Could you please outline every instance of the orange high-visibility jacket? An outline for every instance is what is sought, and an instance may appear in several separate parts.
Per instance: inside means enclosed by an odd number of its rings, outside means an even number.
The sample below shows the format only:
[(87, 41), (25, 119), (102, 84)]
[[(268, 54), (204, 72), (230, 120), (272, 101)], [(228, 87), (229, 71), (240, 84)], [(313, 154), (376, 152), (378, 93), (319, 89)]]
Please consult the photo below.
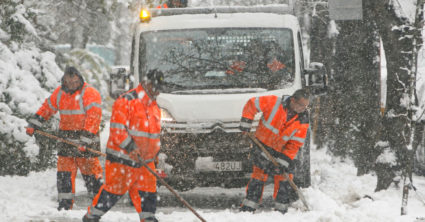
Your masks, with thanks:
[(44, 120), (49, 120), (52, 115), (59, 111), (60, 117), (59, 129), (66, 131), (77, 131), (84, 130), (94, 134), (98, 133), (102, 115), (101, 106), (101, 96), (97, 90), (86, 83), (84, 83), (81, 89), (72, 94), (67, 93), (61, 89), (61, 86), (55, 89), (49, 98), (47, 98), (36, 114), (44, 118)]
[(161, 129), (160, 120), (161, 117), (159, 108), (156, 102), (150, 99), (141, 85), (120, 96), (114, 103), (110, 123), (110, 135), (107, 144), (106, 152), (107, 154), (107, 159), (113, 162), (119, 162), (123, 164), (135, 167), (139, 167), (140, 165), (130, 158), (128, 154), (135, 149), (139, 149), (145, 162), (150, 162), (154, 160), (160, 148), (160, 133)]
[(284, 101), (281, 100), (281, 98), (274, 95), (266, 95), (268, 96), (253, 97), (244, 105), (241, 122), (241, 129), (245, 131), (250, 131), (254, 117), (258, 112), (262, 112), (262, 116), (259, 124), (256, 130), (255, 135), (259, 141), (260, 141), (265, 145), (279, 152), (284, 154), (292, 160), (296, 157), (298, 151), (304, 143), (307, 133), (309, 125), (308, 115), (307, 111), (295, 115), (289, 120), (287, 120), (287, 116), (289, 107), (289, 98)]

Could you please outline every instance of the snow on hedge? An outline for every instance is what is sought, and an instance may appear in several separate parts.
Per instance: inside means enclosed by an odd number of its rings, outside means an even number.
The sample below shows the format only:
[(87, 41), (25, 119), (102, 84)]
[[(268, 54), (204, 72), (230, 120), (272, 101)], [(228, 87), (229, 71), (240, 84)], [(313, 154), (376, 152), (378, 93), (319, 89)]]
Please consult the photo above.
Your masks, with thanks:
[[(34, 140), (25, 134), (26, 119), (35, 112), (49, 95), (51, 90), (58, 86), (63, 72), (55, 62), (55, 55), (50, 52), (41, 52), (38, 48), (31, 46), (22, 48), (16, 47), (14, 51), (0, 41), (0, 102), (0, 134), (3, 138), (7, 138), (11, 141), (2, 141), (8, 144), (13, 144), (13, 141), (18, 141), (27, 144), (22, 148), (32, 154), (36, 154), (33, 149), (38, 147), (34, 145)], [(11, 147), (1, 147), (1, 149), (7, 149)]]

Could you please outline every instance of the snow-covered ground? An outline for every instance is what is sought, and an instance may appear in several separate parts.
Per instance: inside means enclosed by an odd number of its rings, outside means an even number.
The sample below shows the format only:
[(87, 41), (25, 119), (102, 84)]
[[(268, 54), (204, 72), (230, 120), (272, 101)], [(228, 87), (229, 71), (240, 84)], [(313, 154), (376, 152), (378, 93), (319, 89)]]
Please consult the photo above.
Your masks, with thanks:
[[(319, 150), (313, 150), (311, 154), (312, 170), (312, 186), (302, 190), (312, 211), (305, 212), (300, 201), (293, 203), (287, 214), (283, 215), (265, 208), (254, 214), (237, 212), (233, 209), (200, 209), (195, 207), (200, 214), (209, 222), (270, 221), (312, 221), (322, 222), (355, 221), (388, 222), (421, 221), (425, 216), (425, 186), (425, 178), (421, 176), (414, 176), (414, 184), (419, 192), (410, 191), (408, 206), (408, 214), (400, 217), (401, 193), (401, 188), (393, 185), (387, 190), (375, 193), (376, 176), (372, 174), (356, 177), (356, 170), (350, 161), (342, 161), (327, 154), (325, 149)], [(52, 53), (33, 48), (18, 50), (15, 45), (12, 50), (0, 41), (0, 92), (5, 92), (12, 95), (13, 101), (7, 104), (0, 100), (0, 132), (8, 136), (26, 144), (23, 148), (31, 158), (38, 154), (38, 148), (33, 139), (26, 136), (24, 128), (27, 124), (22, 116), (14, 114), (11, 109), (19, 109), (21, 114), (30, 115), (37, 109), (49, 94), (47, 88), (51, 90), (58, 85), (63, 72), (54, 62), (55, 58)], [(81, 221), (81, 217), (85, 214), (89, 201), (80, 201), (82, 196), (86, 195), (82, 179), (77, 177), (77, 200), (72, 211), (57, 211), (56, 171), (52, 169), (44, 172), (31, 173), (27, 176), (6, 176), (0, 177), (0, 222), (20, 221)], [(181, 221), (186, 222), (199, 221), (189, 210), (182, 208), (159, 207), (157, 214), (158, 219), (162, 222)], [(138, 221), (138, 216), (132, 207), (120, 205), (114, 208), (103, 217), (101, 221)], [(425, 105), (425, 50), (419, 52), (419, 62), (417, 82), (417, 90), (421, 111)], [(196, 188), (190, 193), (210, 193), (218, 195), (227, 195), (244, 194), (244, 188), (236, 189), (208, 188)], [(101, 137), (106, 141), (110, 130), (103, 130)], [(273, 188), (269, 184), (264, 194), (270, 196)], [(399, 0), (401, 8), (412, 0)], [(6, 39), (4, 31), (0, 30), (0, 39)], [(404, 10), (404, 13), (411, 15), (413, 10)], [(424, 193), (422, 199), (417, 195)], [(10, 106), (19, 103), (19, 107)], [(169, 192), (161, 188), (160, 192)], [(43, 89), (39, 82), (43, 82)]]
[[(285, 216), (264, 207), (254, 214), (229, 209), (221, 210), (195, 208), (209, 222), (272, 221), (309, 221), (326, 222), (369, 221), (402, 222), (421, 221), (425, 216), (425, 204), (418, 195), (425, 192), (425, 178), (421, 176), (414, 176), (414, 184), (418, 190), (417, 194), (411, 189), (408, 205), (408, 214), (400, 217), (401, 196), (402, 192), (400, 187), (393, 185), (387, 190), (375, 193), (376, 178), (373, 174), (357, 177), (356, 170), (351, 162), (340, 160), (327, 154), (325, 149), (312, 150), (312, 186), (302, 190), (312, 210), (307, 212), (300, 201), (294, 202)], [(70, 211), (57, 211), (56, 171), (52, 169), (44, 172), (32, 173), (27, 177), (13, 176), (0, 177), (0, 221), (80, 221), (81, 217), (85, 214), (88, 201), (76, 201), (74, 209)], [(158, 218), (161, 222), (190, 221), (199, 221), (189, 210), (182, 208), (160, 208), (157, 213)], [(103, 217), (101, 221), (138, 221), (138, 216), (133, 208), (129, 206), (125, 207), (121, 204), (110, 211)], [(220, 188), (198, 188), (188, 192), (201, 193), (209, 192), (218, 194), (231, 192), (243, 193), (245, 188), (227, 190)], [(84, 194), (85, 190), (82, 180), (77, 178), (77, 196)], [(264, 195), (271, 195), (272, 185), (267, 185)]]

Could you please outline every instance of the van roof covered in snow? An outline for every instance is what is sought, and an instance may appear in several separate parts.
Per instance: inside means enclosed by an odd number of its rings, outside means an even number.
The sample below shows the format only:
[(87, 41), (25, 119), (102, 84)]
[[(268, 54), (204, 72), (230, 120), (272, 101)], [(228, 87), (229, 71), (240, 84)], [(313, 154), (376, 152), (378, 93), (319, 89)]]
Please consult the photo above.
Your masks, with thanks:
[(160, 9), (154, 9), (154, 11), (150, 11), (152, 18), (147, 22), (139, 23), (137, 33), (149, 31), (174, 30), (189, 29), (216, 28), (250, 28), (254, 27), (261, 28), (288, 28), (296, 32), (299, 28), (298, 22), (296, 17), (290, 13), (290, 9), (288, 5), (269, 5), (265, 6), (246, 7), (244, 6), (207, 8), (182, 8)]
[(163, 16), (179, 15), (184, 14), (216, 14), (241, 13), (263, 13), (286, 14), (294, 14), (294, 8), (288, 4), (279, 4), (277, 5), (251, 6), (222, 6), (202, 8), (166, 8), (168, 9), (161, 8), (157, 8), (149, 9), (152, 17)]

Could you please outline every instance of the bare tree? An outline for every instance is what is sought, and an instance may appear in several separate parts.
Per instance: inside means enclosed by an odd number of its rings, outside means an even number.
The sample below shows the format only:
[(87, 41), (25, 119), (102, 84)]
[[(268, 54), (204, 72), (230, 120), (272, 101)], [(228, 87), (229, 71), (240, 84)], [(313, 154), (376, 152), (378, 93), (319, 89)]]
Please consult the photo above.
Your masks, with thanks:
[(57, 19), (54, 30), (58, 35), (58, 42), (63, 42), (70, 43), (72, 48), (85, 48), (89, 41), (101, 42), (103, 44), (108, 43), (110, 38), (111, 28), (109, 21), (110, 15), (107, 6), (104, 1), (74, 0), (69, 0), (65, 1), (51, 1), (50, 6)]

